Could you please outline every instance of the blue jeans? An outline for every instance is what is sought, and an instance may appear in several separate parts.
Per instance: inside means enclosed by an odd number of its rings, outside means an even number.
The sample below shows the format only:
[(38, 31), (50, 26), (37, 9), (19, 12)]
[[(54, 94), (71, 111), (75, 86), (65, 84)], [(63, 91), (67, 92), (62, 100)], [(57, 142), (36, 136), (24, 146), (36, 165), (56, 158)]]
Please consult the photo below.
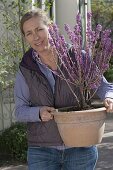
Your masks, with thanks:
[(33, 147), (28, 148), (28, 169), (31, 170), (94, 170), (98, 156), (98, 154), (96, 146), (92, 146), (90, 147), (72, 148), (65, 149), (63, 150), (59, 150), (54, 148), (38, 147)]

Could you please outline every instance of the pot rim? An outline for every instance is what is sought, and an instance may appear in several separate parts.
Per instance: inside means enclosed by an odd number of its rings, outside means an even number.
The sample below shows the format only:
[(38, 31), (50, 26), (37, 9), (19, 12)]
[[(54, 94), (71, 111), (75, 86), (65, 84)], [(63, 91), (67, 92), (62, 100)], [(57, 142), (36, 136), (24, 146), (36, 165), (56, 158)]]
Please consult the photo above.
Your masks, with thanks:
[(97, 108), (85, 110), (75, 111), (58, 111), (58, 109), (56, 109), (53, 111), (52, 112), (53, 115), (62, 114), (64, 115), (64, 113), (67, 114), (74, 112), (74, 114), (83, 113), (83, 112), (87, 113), (85, 112), (89, 113), (100, 112), (105, 111), (106, 113), (106, 108), (104, 107), (100, 107), (102, 108)]

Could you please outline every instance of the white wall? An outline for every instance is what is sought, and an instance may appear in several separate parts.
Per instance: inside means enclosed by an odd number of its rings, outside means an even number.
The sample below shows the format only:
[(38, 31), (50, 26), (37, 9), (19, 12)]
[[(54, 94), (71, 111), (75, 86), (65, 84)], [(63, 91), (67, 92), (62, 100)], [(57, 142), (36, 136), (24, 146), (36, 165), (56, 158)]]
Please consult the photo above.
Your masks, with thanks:
[(67, 37), (65, 32), (64, 29), (64, 24), (66, 23), (70, 25), (72, 28), (75, 24), (75, 18), (77, 13), (79, 9), (79, 0), (56, 0), (55, 2), (56, 8), (55, 6), (56, 10), (56, 22), (59, 27), (61, 31), (61, 34), (62, 32), (65, 36), (66, 37)]

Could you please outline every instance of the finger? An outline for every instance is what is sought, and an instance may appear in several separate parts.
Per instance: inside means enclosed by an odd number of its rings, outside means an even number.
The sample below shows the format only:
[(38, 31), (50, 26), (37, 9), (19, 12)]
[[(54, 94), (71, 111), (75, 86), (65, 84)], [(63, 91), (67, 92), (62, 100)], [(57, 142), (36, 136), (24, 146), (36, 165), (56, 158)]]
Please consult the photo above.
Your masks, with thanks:
[(109, 105), (107, 109), (107, 112), (111, 112), (109, 113), (113, 112), (113, 104), (111, 103), (109, 103)]
[(55, 108), (51, 107), (49, 107), (46, 109), (50, 112), (55, 110)]
[(105, 100), (104, 103), (105, 107), (108, 108), (109, 106), (108, 100)]
[(42, 118), (42, 122), (43, 120), (45, 122), (50, 120), (54, 118)]
[(41, 120), (49, 121), (47, 120), (53, 119), (53, 115), (48, 112), (43, 114), (42, 114), (41, 118), (43, 119)]

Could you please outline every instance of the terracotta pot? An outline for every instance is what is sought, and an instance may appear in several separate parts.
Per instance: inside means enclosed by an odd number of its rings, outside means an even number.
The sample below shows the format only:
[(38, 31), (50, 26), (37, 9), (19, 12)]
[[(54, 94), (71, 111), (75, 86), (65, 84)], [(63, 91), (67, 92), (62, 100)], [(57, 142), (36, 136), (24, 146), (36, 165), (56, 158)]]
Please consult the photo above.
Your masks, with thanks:
[(106, 108), (104, 107), (101, 108), (89, 110), (79, 111), (62, 112), (58, 112), (57, 110), (52, 114), (54, 114), (54, 118), (57, 124), (59, 131), (60, 134), (66, 146), (75, 147), (83, 147), (97, 144), (101, 142), (104, 131), (105, 126), (106, 112)]

